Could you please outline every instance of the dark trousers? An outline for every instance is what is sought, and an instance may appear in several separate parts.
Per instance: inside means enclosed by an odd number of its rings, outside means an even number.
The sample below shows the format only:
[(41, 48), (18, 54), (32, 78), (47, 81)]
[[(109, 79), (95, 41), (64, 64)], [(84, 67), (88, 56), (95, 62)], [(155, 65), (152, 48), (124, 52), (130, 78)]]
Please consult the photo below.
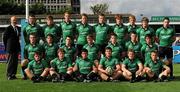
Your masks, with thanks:
[(100, 44), (102, 45), (98, 44), (97, 44), (101, 53), (101, 54), (105, 55), (105, 49), (107, 45), (108, 44)]
[(18, 53), (16, 52), (12, 52), (14, 53), (8, 53), (7, 67), (6, 73), (7, 77), (11, 77), (16, 75), (17, 71), (18, 63)]
[(83, 47), (83, 45), (81, 45), (77, 44), (77, 47), (76, 52), (78, 56), (81, 56), (81, 51)]
[(82, 82), (84, 79), (92, 80), (93, 81), (97, 80), (97, 76), (99, 76), (95, 73), (91, 72), (88, 74), (83, 74), (79, 72), (75, 72), (77, 73), (74, 73), (74, 78), (78, 79), (77, 80)]

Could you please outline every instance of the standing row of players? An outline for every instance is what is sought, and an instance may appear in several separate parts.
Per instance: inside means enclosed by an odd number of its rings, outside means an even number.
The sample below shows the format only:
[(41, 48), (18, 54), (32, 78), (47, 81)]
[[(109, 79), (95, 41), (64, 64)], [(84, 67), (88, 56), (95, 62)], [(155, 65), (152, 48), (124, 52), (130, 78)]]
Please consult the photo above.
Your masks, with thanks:
[[(142, 24), (139, 28), (135, 23), (135, 16), (130, 16), (129, 19), (130, 25), (124, 26), (122, 22), (122, 15), (115, 15), (116, 24), (111, 27), (105, 23), (105, 17), (102, 13), (98, 17), (99, 23), (92, 27), (87, 23), (88, 16), (86, 14), (82, 14), (81, 21), (79, 25), (74, 24), (70, 19), (70, 14), (66, 12), (64, 15), (64, 21), (58, 26), (54, 24), (52, 16), (47, 16), (47, 24), (42, 29), (36, 22), (35, 16), (29, 16), (29, 24), (23, 28), (23, 32), (26, 44), (24, 51), (24, 59), (21, 64), (23, 72), (26, 68), (26, 73), (24, 73), (24, 77), (26, 80), (26, 74), (33, 80), (40, 79), (42, 78), (35, 78), (35, 76), (32, 76), (32, 72), (35, 73), (35, 71), (41, 70), (42, 66), (41, 67), (36, 64), (38, 60), (35, 53), (38, 52), (38, 54), (47, 64), (50, 69), (45, 69), (42, 75), (46, 75), (49, 70), (52, 76), (57, 75), (64, 79), (61, 75), (69, 76), (73, 72), (80, 70), (73, 75), (77, 74), (83, 76), (92, 75), (94, 76), (95, 74), (100, 75), (103, 80), (115, 80), (119, 78), (119, 76), (123, 74), (125, 77), (133, 82), (138, 76), (136, 75), (143, 75), (142, 71), (148, 72), (152, 75), (160, 76), (165, 75), (166, 77), (170, 72), (170, 78), (173, 78), (172, 53), (172, 49), (171, 47), (172, 43), (175, 39), (175, 33), (174, 29), (169, 26), (170, 18), (165, 17), (163, 21), (163, 26), (156, 31), (153, 30), (148, 24), (149, 21), (147, 17), (142, 18)], [(155, 53), (156, 58), (154, 64), (151, 53)], [(91, 65), (81, 61), (88, 61), (93, 62), (90, 69), (89, 65)], [(130, 60), (129, 52), (133, 53), (135, 57)], [(160, 71), (161, 68), (165, 68), (165, 73), (161, 75)], [(106, 50), (109, 49), (111, 54), (108, 58)], [(63, 56), (70, 60), (65, 60), (66, 64), (60, 61), (64, 61)], [(146, 65), (156, 68), (156, 69), (151, 68), (149, 69), (145, 67)], [(158, 70), (156, 64), (160, 60), (162, 64), (158, 64)], [(169, 68), (164, 66), (161, 61), (164, 61), (165, 65), (169, 66)], [(83, 58), (83, 52), (86, 52), (87, 56), (85, 55)], [(65, 56), (59, 54), (61, 48), (61, 54), (63, 53)], [(93, 69), (94, 73), (90, 73), (91, 69)], [(135, 64), (130, 65), (132, 61)], [(154, 71), (158, 71), (158, 73), (154, 73)], [(137, 73), (133, 72), (136, 69)], [(42, 41), (45, 43), (38, 43)], [(148, 62), (152, 64), (147, 65)], [(134, 77), (127, 77), (129, 76), (136, 76)], [(144, 64), (144, 67), (140, 64)], [(32, 71), (28, 71), (29, 68)], [(126, 70), (130, 69), (129, 72)], [(88, 77), (84, 79), (89, 79)], [(59, 39), (62, 38), (62, 41)], [(157, 43), (159, 46), (158, 48)], [(157, 51), (159, 54), (158, 56)], [(161, 77), (158, 78), (162, 79)], [(55, 64), (52, 63), (55, 62)]]

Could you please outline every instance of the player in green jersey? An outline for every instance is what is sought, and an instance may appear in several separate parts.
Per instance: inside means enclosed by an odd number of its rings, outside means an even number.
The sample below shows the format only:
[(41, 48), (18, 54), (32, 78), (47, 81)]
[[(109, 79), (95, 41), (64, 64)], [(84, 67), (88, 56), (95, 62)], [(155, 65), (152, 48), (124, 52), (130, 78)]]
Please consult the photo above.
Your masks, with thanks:
[(32, 33), (29, 35), (29, 39), (30, 43), (25, 46), (24, 51), (24, 60), (21, 61), (21, 63), (22, 71), (24, 75), (23, 79), (26, 79), (26, 74), (25, 76), (24, 70), (25, 70), (27, 66), (30, 61), (34, 60), (34, 55), (36, 51), (37, 53), (37, 51), (41, 53), (41, 57), (43, 55), (44, 51), (43, 47), (38, 43), (37, 42), (36, 34)]
[(76, 32), (77, 34), (76, 29), (76, 24), (72, 22), (70, 18), (71, 18), (71, 14), (67, 12), (65, 12), (64, 15), (64, 21), (61, 22), (59, 26), (60, 26), (60, 28), (62, 36), (62, 43), (60, 44), (65, 44), (65, 40), (67, 36), (71, 36), (72, 38), (72, 42), (74, 45), (74, 40), (76, 37)]
[(145, 62), (151, 59), (151, 58), (150, 55), (151, 57), (151, 52), (154, 51), (158, 51), (158, 46), (154, 43), (152, 41), (152, 36), (151, 35), (147, 35), (145, 36), (146, 44), (144, 44), (141, 48), (141, 52), (144, 57), (144, 60)]
[(93, 38), (93, 34), (92, 36), (91, 34), (87, 36), (87, 41), (88, 43), (83, 46), (83, 48), (88, 50), (88, 59), (89, 59), (93, 62), (94, 62), (96, 67), (98, 67), (100, 56), (101, 53), (99, 51), (99, 47), (92, 41), (94, 41)]
[(61, 46), (60, 48), (64, 49), (65, 53), (65, 57), (70, 58), (70, 59), (72, 62), (73, 64), (75, 62), (76, 56), (76, 50), (74, 46), (72, 44), (72, 39), (69, 35), (68, 37), (67, 35), (65, 45)]
[(44, 80), (47, 75), (48, 75), (49, 71), (48, 65), (46, 61), (42, 60), (41, 54), (39, 52), (35, 52), (34, 56), (34, 60), (30, 61), (27, 68), (26, 67), (25, 72), (29, 79), (31, 79), (34, 83), (39, 82)]
[(135, 32), (136, 32), (139, 27), (135, 24), (136, 20), (136, 17), (134, 15), (130, 15), (129, 18), (129, 25), (127, 26), (128, 30), (128, 33)]
[(112, 56), (113, 58), (117, 58), (119, 60), (123, 57), (121, 56), (122, 54), (123, 49), (121, 45), (117, 42), (117, 35), (115, 34), (111, 34), (110, 39), (110, 41), (106, 47), (110, 47), (112, 50)]
[(153, 42), (155, 37), (155, 32), (153, 28), (152, 28), (147, 24), (149, 23), (149, 19), (147, 17), (143, 17), (141, 21), (142, 25), (141, 27), (137, 29), (136, 34), (137, 32), (139, 42), (143, 45), (144, 43), (145, 45), (145, 37), (147, 34), (151, 34), (153, 38)]
[(126, 51), (130, 50), (130, 49), (134, 50), (135, 54), (135, 56), (139, 58), (140, 59), (142, 59), (142, 56), (140, 50), (141, 52), (141, 47), (142, 45), (138, 42), (137, 38), (137, 34), (135, 32), (131, 32), (130, 35), (130, 39), (131, 37), (130, 41), (126, 42), (125, 47)]
[(53, 39), (54, 42), (57, 43), (59, 42), (61, 36), (60, 32), (61, 33), (59, 28), (54, 22), (54, 20), (52, 16), (47, 16), (46, 18), (46, 22), (47, 22), (45, 26), (43, 26), (44, 37), (47, 38), (48, 33), (49, 34), (53, 35), (54, 38)]
[(116, 15), (115, 16), (115, 22), (116, 20), (115, 26), (114, 24), (112, 31), (113, 29), (113, 31), (117, 36), (117, 42), (124, 47), (125, 43), (125, 41), (126, 41), (128, 37), (128, 33), (127, 28), (124, 24), (123, 26), (123, 22), (122, 24), (123, 20), (122, 15), (118, 14)]
[[(165, 17), (163, 20), (163, 27), (158, 28), (156, 32), (156, 36), (157, 40), (156, 38), (157, 43), (159, 43), (159, 56), (162, 61), (164, 58), (166, 65), (168, 65), (169, 66), (171, 71), (170, 76), (171, 79), (173, 79), (173, 67), (172, 60), (173, 54), (172, 47), (171, 47), (173, 42), (175, 41), (175, 30), (171, 27), (170, 26), (170, 21), (168, 17)], [(166, 58), (168, 59), (165, 59)]]
[(37, 36), (37, 42), (41, 41), (40, 40), (40, 36), (41, 38), (43, 36), (43, 32), (41, 26), (40, 25), (36, 23), (36, 19), (35, 15), (30, 15), (28, 18), (28, 24), (27, 25), (23, 27), (22, 32), (23, 30), (24, 39), (26, 44), (29, 44), (29, 36), (31, 33), (35, 33)]
[(128, 50), (128, 54), (127, 52), (128, 56), (128, 58), (127, 58), (123, 61), (122, 66), (123, 75), (128, 81), (129, 79), (131, 83), (135, 82), (137, 80), (142, 76), (143, 66), (141, 62), (138, 58), (135, 58), (135, 52), (132, 50)]
[(163, 62), (158, 59), (158, 56), (156, 51), (152, 51), (151, 54), (151, 59), (147, 61), (144, 65), (144, 71), (150, 79), (152, 79), (156, 81), (154, 82), (158, 81), (162, 81), (166, 80), (168, 75), (169, 75), (170, 71), (170, 68), (167, 66), (163, 64)]
[(96, 34), (95, 39), (95, 43), (100, 47), (102, 48), (99, 48), (102, 54), (104, 54), (105, 47), (107, 46), (108, 39), (109, 35), (108, 35), (110, 32), (110, 26), (109, 25), (105, 23), (105, 15), (103, 14), (99, 14), (98, 17), (98, 24), (97, 24), (94, 26), (95, 36)]
[(81, 14), (81, 22), (76, 28), (77, 33), (78, 31), (77, 44), (77, 52), (79, 57), (81, 53), (81, 50), (86, 43), (87, 45), (87, 40), (86, 39), (87, 35), (92, 34), (93, 34), (93, 32), (92, 28), (87, 22), (88, 18), (87, 14)]
[(112, 57), (112, 49), (110, 47), (106, 47), (105, 50), (105, 57), (101, 58), (99, 66), (98, 65), (99, 74), (102, 79), (103, 80), (107, 81), (111, 81), (118, 80), (118, 79), (122, 74), (121, 67), (119, 62), (118, 59)]
[(72, 67), (72, 63), (71, 63), (72, 61), (67, 57), (65, 57), (65, 52), (64, 50), (60, 48), (59, 50), (58, 48), (57, 54), (58, 52), (58, 57), (52, 60), (51, 63), (50, 74), (52, 77), (52, 82), (64, 82), (64, 80), (66, 80), (70, 79), (71, 75), (73, 71)]
[(50, 67), (50, 61), (57, 57), (57, 51), (59, 47), (58, 46), (54, 41), (53, 38), (55, 37), (51, 34), (48, 34), (46, 37), (46, 44), (45, 42), (43, 46), (45, 51), (44, 55), (45, 53), (44, 58), (46, 62), (47, 62), (49, 67)]
[(77, 58), (76, 61), (75, 65), (73, 69), (74, 72), (76, 72), (76, 76), (78, 81), (89, 82), (93, 80), (96, 75), (97, 71), (97, 68), (95, 66), (94, 62), (93, 62), (89, 59), (88, 58), (88, 51), (86, 49), (82, 49), (81, 53), (81, 57)]

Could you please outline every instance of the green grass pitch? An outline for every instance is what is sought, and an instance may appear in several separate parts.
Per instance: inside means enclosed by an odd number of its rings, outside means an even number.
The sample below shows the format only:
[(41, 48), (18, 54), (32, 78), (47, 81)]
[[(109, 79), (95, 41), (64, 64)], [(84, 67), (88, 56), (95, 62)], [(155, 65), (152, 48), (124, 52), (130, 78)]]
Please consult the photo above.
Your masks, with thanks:
[[(5, 74), (6, 68), (6, 64), (4, 63), (0, 63), (0, 92), (180, 92), (180, 64), (174, 64), (174, 70), (175, 80), (167, 82), (156, 82), (158, 83), (150, 82), (138, 82), (134, 83), (124, 82), (100, 82), (82, 83), (73, 82), (57, 83), (46, 82), (44, 83), (37, 83), (35, 84), (31, 82), (33, 81), (27, 80), (21, 80), (20, 74), (19, 70), (17, 75), (18, 79), (16, 80), (10, 80), (12, 81), (7, 80)], [(17, 69), (20, 70), (20, 69), (21, 68)]]

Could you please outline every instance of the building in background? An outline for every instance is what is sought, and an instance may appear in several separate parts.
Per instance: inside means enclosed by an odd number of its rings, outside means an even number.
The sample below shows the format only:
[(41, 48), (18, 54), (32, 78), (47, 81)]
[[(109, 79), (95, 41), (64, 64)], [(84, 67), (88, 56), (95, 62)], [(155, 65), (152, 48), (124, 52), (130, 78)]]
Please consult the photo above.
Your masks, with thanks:
[[(37, 3), (41, 3), (45, 6), (46, 10), (46, 11), (50, 11), (57, 12), (63, 9), (69, 8), (69, 6), (72, 10), (72, 13), (77, 14), (81, 13), (80, 12), (80, 0), (29, 0), (29, 5), (31, 5)], [(15, 3), (22, 4), (20, 3), (25, 3), (26, 0), (14, 0), (17, 2)]]
[(80, 14), (80, 0), (71, 0), (72, 10), (73, 14)]

